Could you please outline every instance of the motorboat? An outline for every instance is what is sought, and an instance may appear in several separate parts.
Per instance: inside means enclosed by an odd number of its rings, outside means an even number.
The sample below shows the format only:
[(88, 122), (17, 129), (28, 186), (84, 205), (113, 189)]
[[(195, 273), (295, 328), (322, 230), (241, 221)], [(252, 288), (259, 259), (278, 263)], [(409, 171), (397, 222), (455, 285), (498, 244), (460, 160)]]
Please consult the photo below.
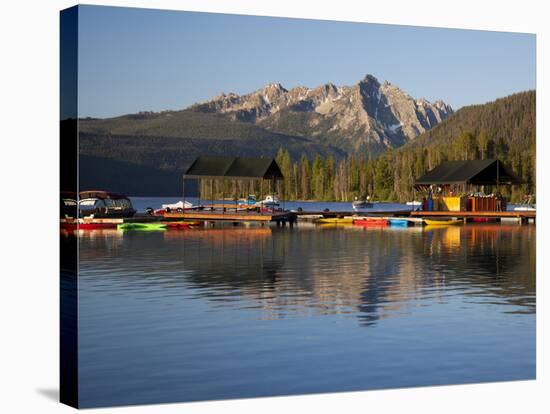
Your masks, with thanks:
[(415, 201), (410, 201), (406, 202), (406, 205), (409, 206), (416, 206), (414, 207), (421, 206), (422, 204), (422, 202), (414, 200)]
[(527, 195), (523, 197), (523, 201), (519, 206), (514, 208), (514, 211), (536, 211), (536, 204), (533, 203), (534, 199), (534, 195)]
[(258, 202), (256, 195), (252, 194), (249, 194), (247, 198), (243, 198), (238, 200), (238, 203), (241, 204), (249, 205), (253, 206), (257, 204)]
[(61, 192), (60, 195), (61, 200), (60, 201), (60, 217), (65, 219), (66, 218), (73, 218), (73, 219), (77, 217), (78, 204), (77, 200), (77, 196), (75, 192)]
[(514, 211), (536, 211), (536, 205), (521, 205), (523, 206), (516, 207), (515, 206)]
[(370, 202), (370, 198), (368, 195), (365, 200), (360, 200), (356, 197), (352, 204), (353, 209), (357, 209), (372, 208), (373, 206), (374, 205)]
[(120, 218), (133, 217), (136, 212), (129, 198), (125, 195), (116, 193), (99, 190), (80, 191), (78, 205), (79, 217), (106, 218)]
[(177, 201), (179, 202), (168, 204), (163, 204), (161, 205), (162, 209), (168, 212), (171, 211), (181, 211), (188, 210), (194, 208), (193, 204), (187, 201)]
[(267, 195), (264, 200), (258, 202), (257, 201), (255, 205), (261, 207), (270, 207), (279, 206), (279, 201), (280, 201), (277, 196)]

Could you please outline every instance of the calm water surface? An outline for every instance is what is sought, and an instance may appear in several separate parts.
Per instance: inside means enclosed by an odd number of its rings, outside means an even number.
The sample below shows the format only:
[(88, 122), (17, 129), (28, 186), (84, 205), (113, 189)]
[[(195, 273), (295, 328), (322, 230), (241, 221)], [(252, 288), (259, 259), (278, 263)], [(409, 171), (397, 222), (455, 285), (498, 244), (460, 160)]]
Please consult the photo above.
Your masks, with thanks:
[(456, 227), (392, 229), (369, 229), (301, 224), (293, 228), (259, 227), (222, 227), (160, 232), (90, 231), (80, 234), (79, 318), (80, 396), (83, 407), (375, 389), (442, 384), (528, 379), (535, 378), (535, 225), (477, 224)]

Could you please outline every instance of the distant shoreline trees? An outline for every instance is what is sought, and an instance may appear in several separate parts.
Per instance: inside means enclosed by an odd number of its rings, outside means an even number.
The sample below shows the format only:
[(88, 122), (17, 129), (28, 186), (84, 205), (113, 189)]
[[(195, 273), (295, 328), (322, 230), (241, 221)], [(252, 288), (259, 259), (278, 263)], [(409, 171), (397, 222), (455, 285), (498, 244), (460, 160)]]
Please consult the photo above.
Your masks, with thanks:
[(508, 145), (502, 140), (495, 141), (487, 137), (487, 133), (483, 129), (477, 137), (469, 132), (463, 132), (453, 143), (424, 148), (420, 147), (394, 150), (388, 152), (375, 159), (351, 155), (338, 161), (330, 156), (324, 159), (318, 155), (311, 161), (304, 153), (298, 161), (292, 162), (288, 150), (280, 148), (276, 159), (285, 177), (284, 184), (278, 188), (278, 193), (287, 200), (305, 200), (349, 202), (356, 198), (363, 199), (368, 195), (374, 200), (403, 202), (412, 200), (415, 194), (413, 188), (415, 180), (445, 160), (469, 160), (493, 158), (500, 159), (522, 178), (526, 184), (510, 187), (504, 186), (499, 190), (513, 202), (519, 202), (524, 194), (535, 194), (536, 145), (534, 135), (529, 140), (527, 151), (521, 151)]

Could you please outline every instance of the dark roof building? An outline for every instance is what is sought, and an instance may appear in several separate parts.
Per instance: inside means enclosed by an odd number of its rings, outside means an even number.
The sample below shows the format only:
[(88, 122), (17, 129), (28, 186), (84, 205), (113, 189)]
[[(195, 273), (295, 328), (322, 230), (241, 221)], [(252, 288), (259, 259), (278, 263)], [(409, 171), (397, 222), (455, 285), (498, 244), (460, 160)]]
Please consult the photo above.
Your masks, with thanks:
[(506, 185), (521, 184), (522, 180), (499, 160), (493, 159), (488, 159), (484, 160), (462, 161), (447, 161), (442, 163), (414, 182), (416, 187), (428, 186), (433, 184), (437, 185), (456, 184), (487, 185)]
[(284, 177), (276, 161), (272, 158), (256, 157), (232, 157), (210, 156), (201, 156), (194, 161), (184, 174), (184, 178), (200, 178), (204, 179), (217, 178), (244, 179), (259, 179), (282, 180)]

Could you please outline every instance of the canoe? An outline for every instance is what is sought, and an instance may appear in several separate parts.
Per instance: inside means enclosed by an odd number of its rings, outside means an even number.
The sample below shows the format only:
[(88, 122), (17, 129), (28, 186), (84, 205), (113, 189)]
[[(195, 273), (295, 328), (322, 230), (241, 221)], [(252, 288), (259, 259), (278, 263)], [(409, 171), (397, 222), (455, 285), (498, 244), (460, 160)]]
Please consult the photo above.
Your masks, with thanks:
[(361, 226), (384, 226), (388, 225), (388, 221), (387, 219), (377, 218), (366, 218), (362, 219), (357, 219), (353, 221), (354, 225)]
[(390, 226), (394, 226), (407, 227), (412, 223), (410, 222), (406, 219), (398, 219), (391, 218), (389, 221)]
[(119, 230), (132, 230), (147, 231), (151, 231), (166, 230), (166, 223), (124, 223), (118, 225), (117, 228)]
[(351, 218), (322, 218), (318, 219), (319, 224), (320, 223), (331, 224), (352, 224), (354, 220)]
[(462, 223), (462, 221), (460, 220), (446, 220), (428, 219), (424, 219), (427, 225), (432, 225), (430, 226), (437, 225), (458, 225)]

